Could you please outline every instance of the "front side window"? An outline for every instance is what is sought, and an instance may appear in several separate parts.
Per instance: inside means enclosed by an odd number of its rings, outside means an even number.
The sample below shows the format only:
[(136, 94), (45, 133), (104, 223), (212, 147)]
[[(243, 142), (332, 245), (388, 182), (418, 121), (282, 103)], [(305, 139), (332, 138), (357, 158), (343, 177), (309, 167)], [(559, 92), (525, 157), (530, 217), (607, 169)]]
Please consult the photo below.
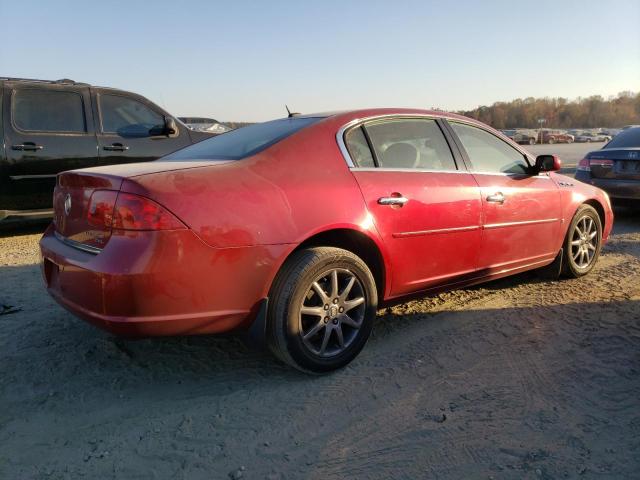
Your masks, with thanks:
[(429, 119), (400, 118), (373, 122), (365, 126), (380, 167), (385, 168), (419, 169), (432, 170), (456, 170), (456, 165), (447, 141), (435, 120)]
[(121, 136), (147, 136), (157, 134), (161, 134), (164, 128), (164, 117), (140, 102), (123, 96), (106, 94), (100, 94), (99, 99), (102, 131), (105, 133), (115, 133)]
[(195, 160), (238, 160), (255, 154), (271, 146), (289, 136), (321, 119), (317, 117), (293, 117), (267, 122), (254, 124), (213, 137), (182, 149), (164, 158), (164, 160), (182, 160), (186, 161)]
[(81, 95), (75, 92), (39, 89), (29, 89), (18, 89), (13, 93), (12, 106), (13, 123), (16, 128), (24, 131), (41, 132), (74, 133), (86, 133), (86, 126), (83, 102)]
[(523, 174), (528, 172), (529, 166), (523, 154), (495, 136), (479, 128), (465, 124), (454, 122), (449, 123), (459, 138), (468, 155), (474, 171), (478, 172), (493, 173), (506, 173)]

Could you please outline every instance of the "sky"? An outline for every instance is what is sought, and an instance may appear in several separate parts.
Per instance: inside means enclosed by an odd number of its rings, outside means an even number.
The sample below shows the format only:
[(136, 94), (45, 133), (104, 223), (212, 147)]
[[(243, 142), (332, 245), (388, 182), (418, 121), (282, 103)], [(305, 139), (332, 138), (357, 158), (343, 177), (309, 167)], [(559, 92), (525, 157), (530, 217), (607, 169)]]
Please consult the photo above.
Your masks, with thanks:
[(66, 78), (140, 93), (177, 116), (208, 116), (227, 121), (261, 121), (284, 116), (286, 103), (294, 111), (306, 113), (369, 107), (408, 107), (459, 110), (517, 98), (607, 96), (628, 90), (640, 92), (640, 0), (520, 1), (415, 0), (226, 1), (59, 0), (0, 0), (1, 35), (0, 46), (0, 76), (52, 79)]

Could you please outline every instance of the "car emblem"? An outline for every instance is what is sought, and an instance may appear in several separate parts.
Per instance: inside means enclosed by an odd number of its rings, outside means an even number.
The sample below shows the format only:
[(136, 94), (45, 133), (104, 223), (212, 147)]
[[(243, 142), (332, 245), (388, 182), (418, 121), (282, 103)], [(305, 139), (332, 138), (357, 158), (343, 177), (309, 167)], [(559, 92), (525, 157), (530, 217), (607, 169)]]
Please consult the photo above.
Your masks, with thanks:
[(70, 194), (67, 194), (64, 201), (64, 211), (66, 216), (68, 216), (69, 215), (71, 210), (72, 202)]
[(638, 152), (634, 151), (630, 151), (629, 153), (628, 151), (628, 158), (631, 159), (637, 159), (639, 155)]

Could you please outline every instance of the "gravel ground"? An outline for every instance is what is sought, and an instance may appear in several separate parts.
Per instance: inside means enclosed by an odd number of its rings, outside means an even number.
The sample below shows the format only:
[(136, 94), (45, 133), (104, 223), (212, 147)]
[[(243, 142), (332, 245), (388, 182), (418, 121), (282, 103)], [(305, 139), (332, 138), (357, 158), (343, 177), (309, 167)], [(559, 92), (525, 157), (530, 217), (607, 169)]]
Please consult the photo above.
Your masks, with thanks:
[(635, 212), (618, 210), (614, 234), (593, 273), (583, 279), (544, 282), (531, 273), (408, 303), (381, 312), (371, 340), (356, 362), (329, 377), (308, 377), (281, 365), (265, 353), (249, 350), (237, 338), (199, 337), (120, 341), (74, 318), (51, 301), (42, 287), (38, 265), (37, 234), (23, 231), (21, 235), (0, 234), (0, 302), (22, 308), (14, 314), (0, 315), (0, 479), (177, 479), (480, 478), (491, 479), (640, 478), (640, 220)]

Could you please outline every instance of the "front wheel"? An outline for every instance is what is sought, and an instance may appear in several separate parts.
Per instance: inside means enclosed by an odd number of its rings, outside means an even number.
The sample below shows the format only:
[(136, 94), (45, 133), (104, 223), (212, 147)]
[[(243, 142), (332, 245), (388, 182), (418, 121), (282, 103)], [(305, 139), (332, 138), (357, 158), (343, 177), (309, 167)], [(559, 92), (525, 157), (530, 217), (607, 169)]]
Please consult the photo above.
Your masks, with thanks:
[(601, 249), (602, 235), (602, 226), (599, 215), (594, 208), (589, 205), (582, 205), (575, 214), (570, 225), (565, 239), (562, 271), (567, 276), (576, 278), (585, 275), (591, 271), (596, 263)]
[(277, 277), (271, 290), (268, 316), (269, 344), (271, 351), (284, 362), (302, 371), (313, 373), (326, 373), (344, 366), (353, 360), (363, 348), (371, 332), (377, 308), (377, 292), (373, 275), (367, 266), (358, 256), (346, 250), (328, 247), (315, 247), (295, 252), (282, 268)]
[(536, 143), (535, 139), (531, 138), (529, 140), (529, 145), (534, 145)]
[(549, 138), (551, 139), (548, 139), (548, 144), (554, 144), (555, 142), (553, 138)]

